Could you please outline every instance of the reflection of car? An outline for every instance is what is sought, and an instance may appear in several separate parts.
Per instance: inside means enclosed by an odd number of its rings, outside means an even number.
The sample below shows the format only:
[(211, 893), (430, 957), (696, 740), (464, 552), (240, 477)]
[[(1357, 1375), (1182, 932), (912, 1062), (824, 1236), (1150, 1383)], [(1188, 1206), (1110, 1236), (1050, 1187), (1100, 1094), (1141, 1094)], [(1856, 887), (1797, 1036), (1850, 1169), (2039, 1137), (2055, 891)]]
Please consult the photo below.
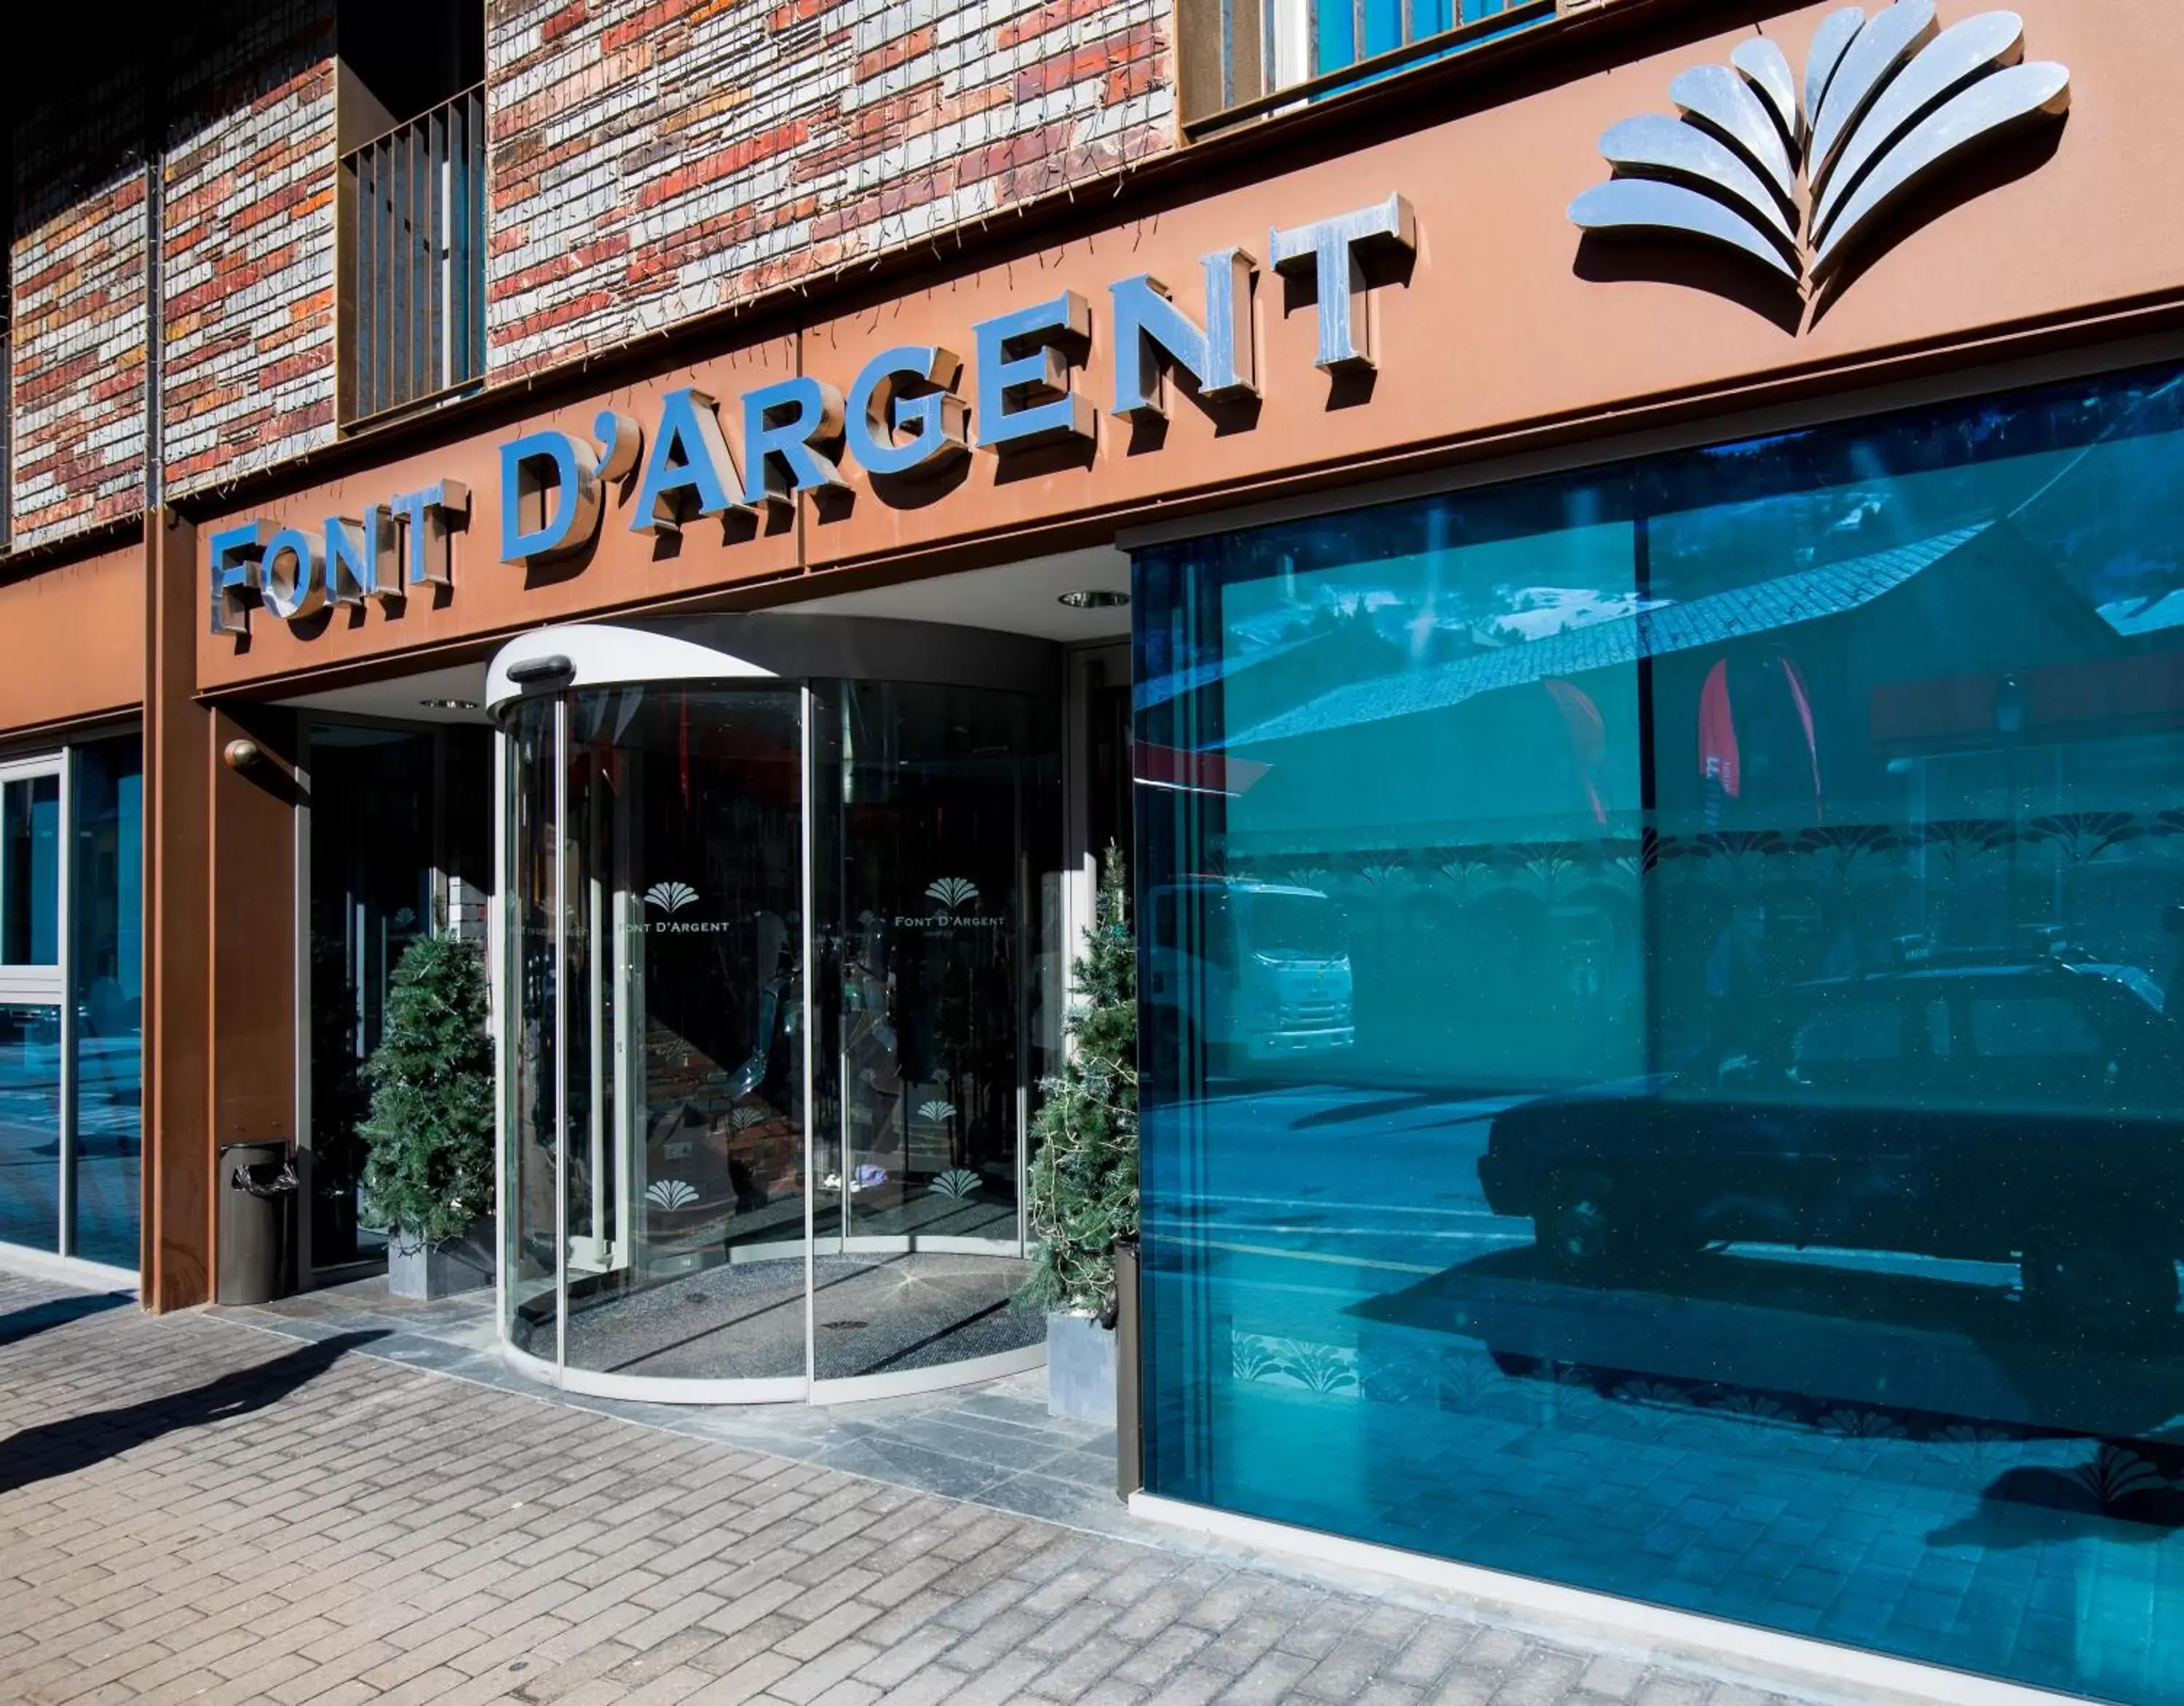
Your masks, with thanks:
[(1798, 985), (1758, 1021), (1755, 1047), (1712, 1065), (1522, 1103), (1496, 1118), (1478, 1170), (1495, 1212), (1533, 1217), (1541, 1252), (1566, 1278), (1658, 1276), (1714, 1241), (1746, 1241), (2020, 1263), (2026, 1300), (2120, 1321), (2171, 1312), (2176, 1302), (2176, 1258), (2184, 1254), (2184, 1028), (2162, 1011), (2162, 992), (2137, 968), (2060, 958), (2036, 961), (1971, 955), (1936, 958), (1903, 970)]
[(1262, 1063), (1349, 1049), (1355, 1042), (1352, 972), (1342, 910), (1319, 889), (1236, 878), (1200, 876), (1156, 886), (1145, 897), (1153, 922), (1148, 958), (1150, 1003), (1175, 1013), (1182, 1033), (1197, 1039), (1214, 1061)]

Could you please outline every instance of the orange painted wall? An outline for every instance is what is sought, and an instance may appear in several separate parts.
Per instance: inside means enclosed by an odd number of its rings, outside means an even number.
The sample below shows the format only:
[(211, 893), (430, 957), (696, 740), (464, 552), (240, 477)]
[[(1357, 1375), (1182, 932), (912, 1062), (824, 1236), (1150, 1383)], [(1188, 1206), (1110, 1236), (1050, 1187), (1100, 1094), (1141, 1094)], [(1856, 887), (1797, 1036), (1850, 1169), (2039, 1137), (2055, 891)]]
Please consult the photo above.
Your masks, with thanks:
[(142, 547), (135, 542), (110, 552), (0, 581), (0, 734), (134, 709), (143, 699), (145, 668), (145, 570)]

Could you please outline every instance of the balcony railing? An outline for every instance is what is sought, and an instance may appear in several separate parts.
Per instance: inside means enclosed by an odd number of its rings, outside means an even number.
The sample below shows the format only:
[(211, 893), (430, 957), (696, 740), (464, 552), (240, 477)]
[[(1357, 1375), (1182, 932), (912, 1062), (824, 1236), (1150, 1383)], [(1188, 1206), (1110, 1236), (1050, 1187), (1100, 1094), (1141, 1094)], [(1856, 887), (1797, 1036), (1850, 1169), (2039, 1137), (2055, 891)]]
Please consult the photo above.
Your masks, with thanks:
[(465, 389), (482, 378), (484, 366), (484, 185), (486, 145), (482, 84), (367, 143), (343, 157), (343, 414), (350, 425)]
[(1570, 8), (1570, 0), (1180, 0), (1185, 50), (1186, 134), (1194, 138), (1307, 103), (1549, 19)]

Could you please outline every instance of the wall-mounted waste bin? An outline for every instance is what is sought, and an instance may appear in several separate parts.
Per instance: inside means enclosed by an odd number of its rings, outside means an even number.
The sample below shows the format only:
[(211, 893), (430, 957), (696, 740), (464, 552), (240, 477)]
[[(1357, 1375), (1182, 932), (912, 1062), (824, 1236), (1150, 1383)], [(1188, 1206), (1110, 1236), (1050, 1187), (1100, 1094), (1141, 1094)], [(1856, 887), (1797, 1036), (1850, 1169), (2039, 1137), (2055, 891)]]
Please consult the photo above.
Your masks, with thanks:
[(289, 1147), (283, 1140), (223, 1144), (219, 1150), (218, 1269), (215, 1297), (220, 1304), (262, 1304), (282, 1295), (292, 1246), (298, 1179)]

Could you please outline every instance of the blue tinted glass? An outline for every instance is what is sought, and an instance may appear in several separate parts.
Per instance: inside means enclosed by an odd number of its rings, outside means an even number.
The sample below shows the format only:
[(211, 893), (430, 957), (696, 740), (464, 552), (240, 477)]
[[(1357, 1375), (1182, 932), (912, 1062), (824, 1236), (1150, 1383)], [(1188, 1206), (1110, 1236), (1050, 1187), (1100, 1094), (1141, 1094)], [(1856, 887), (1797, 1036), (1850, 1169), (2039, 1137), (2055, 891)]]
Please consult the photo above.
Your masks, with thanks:
[(76, 1009), (75, 1139), (74, 1152), (75, 1255), (131, 1270), (139, 1268), (142, 1085), (142, 786), (140, 741), (131, 736), (76, 747), (71, 797), (75, 857), (71, 895)]
[(2137, 1702), (2184, 1698), (2184, 1455), (2171, 1427), (2184, 1385), (2184, 381), (2165, 373), (1749, 442), (1611, 470), (1162, 547), (1138, 558), (1137, 687), (1150, 1486), (1166, 1496), (2046, 1686)]
[(1315, 73), (1323, 73), (1350, 65), (1358, 58), (1357, 18), (1354, 0), (1319, 0), (1316, 7)]
[(1403, 43), (1403, 0), (1364, 0), (1364, 42), (1361, 57), (1368, 57), (1392, 50)]
[(0, 964), (50, 966), (58, 964), (59, 825), (60, 785), (58, 775), (38, 775), (0, 785)]
[(0, 1004), (0, 1242), (51, 1253), (58, 1249), (58, 1197), (60, 1131), (60, 1014), (53, 1006)]

